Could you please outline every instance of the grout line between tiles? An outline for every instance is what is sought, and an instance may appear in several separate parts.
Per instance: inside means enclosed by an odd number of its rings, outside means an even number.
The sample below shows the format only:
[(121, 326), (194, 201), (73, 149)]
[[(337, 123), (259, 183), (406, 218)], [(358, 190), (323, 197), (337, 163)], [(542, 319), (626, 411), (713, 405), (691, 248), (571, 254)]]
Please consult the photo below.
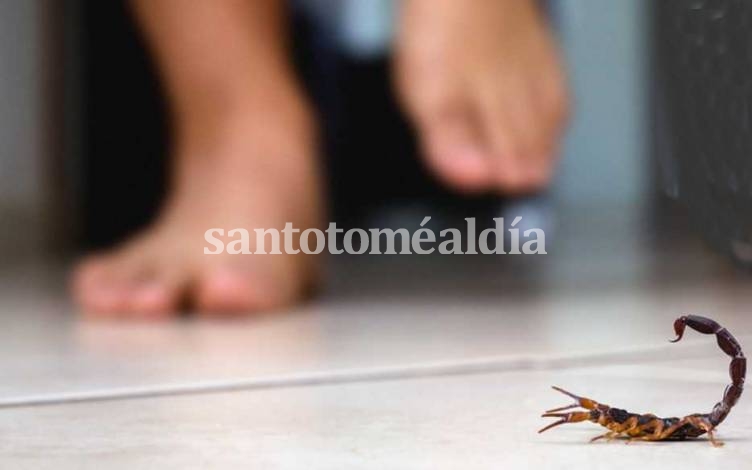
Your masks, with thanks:
[(0, 409), (153, 398), (171, 396), (192, 395), (273, 389), (390, 381), (436, 377), (472, 375), (522, 371), (547, 370), (627, 362), (633, 363), (664, 362), (671, 359), (700, 357), (697, 353), (708, 343), (701, 341), (687, 343), (682, 349), (666, 345), (651, 347), (627, 348), (609, 352), (569, 354), (555, 357), (546, 356), (492, 357), (458, 361), (450, 361), (357, 369), (350, 369), (254, 378), (118, 388), (77, 392), (30, 395), (0, 399)]

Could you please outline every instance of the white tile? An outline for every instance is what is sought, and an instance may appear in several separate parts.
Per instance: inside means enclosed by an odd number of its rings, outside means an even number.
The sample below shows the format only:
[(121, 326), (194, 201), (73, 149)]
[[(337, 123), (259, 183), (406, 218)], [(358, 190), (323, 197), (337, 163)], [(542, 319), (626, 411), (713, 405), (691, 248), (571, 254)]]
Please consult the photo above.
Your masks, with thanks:
[(592, 367), (561, 371), (522, 372), (285, 389), (19, 409), (4, 409), (0, 423), (0, 459), (7, 468), (118, 468), (160, 468), (371, 469), (438, 469), (471, 468), (475, 469), (574, 468), (634, 469), (637, 461), (640, 469), (691, 468), (746, 468), (752, 453), (748, 441), (752, 435), (750, 409), (745, 396), (717, 432), (726, 445), (718, 450), (702, 439), (695, 442), (637, 443), (627, 446), (620, 442), (588, 444), (588, 440), (602, 431), (591, 422), (563, 426), (540, 435), (535, 431), (549, 421), (538, 416), (544, 409), (567, 404), (570, 400), (548, 388), (553, 383), (607, 403), (637, 411), (669, 415), (708, 411), (721, 395), (726, 381), (722, 373), (686, 374), (686, 370), (702, 370), (706, 365), (693, 365), (691, 361), (676, 369), (671, 362), (622, 368)]
[(672, 336), (672, 322), (679, 313), (698, 312), (711, 314), (751, 345), (752, 319), (747, 312), (752, 295), (744, 284), (707, 284), (704, 290), (692, 285), (686, 287), (577, 290), (558, 290), (491, 295), (364, 296), (360, 298), (327, 297), (312, 305), (282, 314), (257, 316), (234, 322), (183, 321), (155, 324), (87, 322), (77, 320), (59, 281), (38, 273), (0, 282), (0, 341), (2, 345), (0, 399), (24, 394), (43, 394), (123, 387), (235, 379), (248, 379), (426, 364), (494, 359), (510, 368), (549, 367), (552, 359), (582, 355), (590, 361), (612, 360), (599, 355), (658, 348), (657, 353), (643, 353), (640, 359), (651, 360), (667, 357), (718, 355), (711, 338), (689, 333), (681, 345), (669, 346), (666, 340)]

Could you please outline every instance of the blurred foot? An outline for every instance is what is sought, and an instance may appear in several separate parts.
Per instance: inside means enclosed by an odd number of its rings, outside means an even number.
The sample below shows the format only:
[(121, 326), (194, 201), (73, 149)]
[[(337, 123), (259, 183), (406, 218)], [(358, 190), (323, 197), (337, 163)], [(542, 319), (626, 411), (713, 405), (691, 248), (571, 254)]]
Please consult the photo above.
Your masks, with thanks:
[(204, 247), (214, 248), (205, 241), (205, 231), (211, 228), (244, 228), (251, 233), (251, 251), (255, 251), (255, 228), (283, 228), (287, 221), (301, 229), (319, 225), (320, 202), (311, 120), (300, 99), (289, 93), (276, 94), (267, 87), (264, 95), (246, 104), (238, 103), (218, 114), (206, 113), (203, 120), (178, 133), (173, 191), (159, 219), (140, 234), (112, 251), (92, 256), (83, 262), (75, 272), (73, 286), (75, 297), (85, 313), (91, 316), (154, 318), (171, 316), (187, 304), (201, 314), (247, 313), (283, 307), (298, 302), (315, 280), (313, 255), (203, 254)]
[(564, 74), (551, 33), (535, 0), (477, 0), (470, 5), (454, 0), (405, 0), (402, 8), (396, 54), (396, 83), (407, 110), (415, 122), (428, 166), (447, 184), (464, 191), (501, 191), (511, 193), (525, 193), (543, 188), (551, 179), (558, 147), (568, 112), (568, 101)]

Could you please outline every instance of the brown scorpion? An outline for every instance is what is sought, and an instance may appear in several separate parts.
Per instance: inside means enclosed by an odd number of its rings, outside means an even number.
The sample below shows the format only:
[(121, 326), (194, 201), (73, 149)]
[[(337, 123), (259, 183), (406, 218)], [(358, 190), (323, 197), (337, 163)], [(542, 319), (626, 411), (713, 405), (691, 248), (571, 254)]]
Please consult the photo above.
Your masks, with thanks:
[[(622, 409), (614, 408), (585, 397), (581, 397), (554, 386), (554, 389), (575, 399), (574, 404), (546, 411), (541, 417), (555, 417), (561, 419), (542, 428), (539, 433), (561, 424), (588, 421), (607, 427), (608, 432), (593, 438), (591, 442), (604, 438), (610, 440), (618, 436), (625, 436), (632, 440), (656, 441), (671, 440), (683, 440), (700, 436), (707, 433), (710, 441), (714, 446), (720, 446), (724, 444), (714, 438), (714, 430), (727, 416), (742, 394), (746, 371), (746, 359), (738, 342), (727, 329), (711, 319), (695, 315), (679, 317), (674, 323), (674, 329), (677, 336), (672, 342), (678, 342), (682, 338), (686, 326), (704, 334), (715, 334), (720, 349), (732, 358), (729, 368), (731, 384), (726, 387), (722, 400), (715, 405), (710, 413), (697, 413), (682, 417), (660, 418), (652, 414), (635, 414)], [(579, 407), (590, 411), (559, 412)]]

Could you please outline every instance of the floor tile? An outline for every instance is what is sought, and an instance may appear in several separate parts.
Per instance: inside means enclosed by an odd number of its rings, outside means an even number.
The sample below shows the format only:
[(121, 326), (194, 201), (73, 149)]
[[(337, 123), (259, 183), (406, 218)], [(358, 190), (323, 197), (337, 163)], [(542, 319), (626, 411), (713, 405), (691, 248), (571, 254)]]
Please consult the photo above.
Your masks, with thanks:
[(424, 295), (413, 297), (402, 292), (358, 298), (325, 296), (315, 303), (284, 314), (255, 316), (241, 321), (224, 322), (193, 320), (156, 324), (78, 321), (59, 282), (37, 271), (0, 284), (0, 342), (3, 346), (0, 398), (127, 387), (322, 374), (438, 363), (497, 361), (503, 370), (554, 367), (558, 360), (608, 362), (614, 354), (641, 360), (712, 355), (712, 338), (689, 334), (680, 346), (669, 346), (666, 340), (672, 336), (672, 321), (682, 312), (699, 312), (711, 314), (741, 338), (752, 333), (752, 318), (747, 313), (752, 294), (744, 283), (690, 285), (596, 289), (587, 291), (560, 289), (477, 295)]
[(408, 468), (412, 469), (487, 468), (584, 468), (633, 469), (636, 461), (642, 469), (688, 468), (744, 468), (752, 457), (752, 416), (744, 398), (718, 430), (718, 437), (727, 443), (724, 448), (714, 448), (704, 439), (688, 442), (622, 444), (618, 441), (589, 444), (588, 440), (602, 431), (592, 423), (567, 424), (540, 435), (535, 431), (549, 421), (539, 416), (543, 409), (569, 404), (569, 399), (548, 388), (552, 383), (619, 407), (665, 415), (679, 415), (709, 410), (720, 396), (727, 381), (725, 371), (688, 361), (637, 365), (590, 367), (559, 371), (536, 371), (418, 379), (376, 383), (311, 387), (3, 410), (0, 422), (0, 460), (10, 468), (100, 468), (105, 461), (109, 468), (264, 468), (271, 469)]

